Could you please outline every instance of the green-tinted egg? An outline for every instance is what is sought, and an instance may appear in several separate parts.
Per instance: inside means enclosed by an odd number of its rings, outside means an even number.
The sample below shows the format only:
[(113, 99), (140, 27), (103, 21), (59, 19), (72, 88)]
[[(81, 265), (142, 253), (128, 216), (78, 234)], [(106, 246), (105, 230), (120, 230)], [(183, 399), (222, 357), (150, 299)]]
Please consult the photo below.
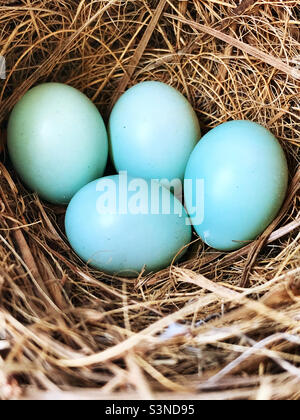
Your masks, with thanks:
[(44, 199), (50, 202), (60, 204), (67, 204), (76, 192), (86, 184), (102, 175), (106, 166), (108, 154), (108, 146), (107, 133), (102, 117), (94, 104), (81, 92), (67, 85), (55, 83), (50, 83), (38, 86), (28, 91), (15, 107), (10, 118), (8, 128), (8, 148), (10, 157), (16, 170), (26, 185)]

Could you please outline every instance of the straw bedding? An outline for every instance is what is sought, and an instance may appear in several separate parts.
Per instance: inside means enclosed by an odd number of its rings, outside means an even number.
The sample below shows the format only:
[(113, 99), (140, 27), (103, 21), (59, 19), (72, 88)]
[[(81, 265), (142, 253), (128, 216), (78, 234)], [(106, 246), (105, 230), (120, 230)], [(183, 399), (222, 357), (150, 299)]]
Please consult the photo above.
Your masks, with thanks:
[[(0, 398), (184, 398), (215, 399), (300, 399), (300, 266), (299, 155), (300, 1), (206, 0), (183, 1), (159, 0), (111, 1), (41, 0), (5, 0), (0, 5), (0, 52), (7, 60), (7, 79), (0, 81), (0, 117), (1, 141), (0, 199)], [(281, 214), (258, 240), (238, 252), (223, 254), (208, 248), (196, 238), (185, 259), (180, 265), (155, 274), (133, 280), (114, 278), (90, 269), (79, 260), (70, 248), (64, 234), (63, 222), (65, 209), (44, 203), (24, 188), (11, 167), (6, 151), (6, 126), (10, 111), (19, 98), (33, 85), (46, 81), (66, 82), (86, 93), (96, 104), (106, 120), (115, 101), (126, 88), (138, 82), (151, 79), (169, 83), (186, 95), (196, 110), (204, 132), (223, 122), (233, 119), (249, 119), (265, 125), (278, 137), (288, 157), (290, 172), (290, 190)]]

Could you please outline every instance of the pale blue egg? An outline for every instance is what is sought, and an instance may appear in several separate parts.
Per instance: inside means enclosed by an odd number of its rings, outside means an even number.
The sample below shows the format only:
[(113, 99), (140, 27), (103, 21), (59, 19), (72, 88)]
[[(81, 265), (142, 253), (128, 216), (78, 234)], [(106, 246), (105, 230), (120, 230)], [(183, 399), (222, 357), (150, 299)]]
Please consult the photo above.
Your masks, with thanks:
[(207, 244), (216, 249), (228, 251), (240, 248), (258, 237), (274, 219), (281, 208), (287, 192), (288, 180), (288, 166), (284, 152), (276, 138), (267, 129), (260, 125), (249, 121), (232, 121), (219, 126), (205, 135), (196, 147), (191, 156), (188, 163), (185, 176), (185, 198), (186, 206), (197, 233)]
[(189, 102), (180, 92), (168, 85), (160, 82), (149, 81), (141, 83), (128, 90), (117, 102), (111, 114), (109, 124), (109, 134), (112, 159), (118, 172), (127, 170), (129, 175), (152, 179), (165, 179), (169, 180), (178, 179), (183, 180), (187, 162), (191, 153), (201, 136), (201, 132), (197, 116)]
[(160, 270), (170, 265), (178, 253), (182, 256), (184, 252), (179, 253), (191, 240), (191, 228), (189, 219), (182, 205), (169, 190), (155, 182), (149, 180), (137, 179), (120, 175), (115, 175), (95, 181), (82, 188), (73, 198), (68, 207), (65, 220), (66, 233), (70, 243), (77, 254), (91, 266), (108, 273), (131, 277), (136, 276), (145, 268), (146, 273)]
[(108, 155), (108, 145), (107, 132), (102, 118), (96, 106), (81, 92), (65, 84), (53, 83), (46, 83), (38, 86), (28, 91), (16, 105), (10, 117), (8, 128), (8, 148), (10, 157), (16, 170), (26, 185), (32, 190), (38, 193), (40, 197), (50, 202), (60, 204), (67, 204), (75, 193), (86, 184), (103, 175), (106, 166)]

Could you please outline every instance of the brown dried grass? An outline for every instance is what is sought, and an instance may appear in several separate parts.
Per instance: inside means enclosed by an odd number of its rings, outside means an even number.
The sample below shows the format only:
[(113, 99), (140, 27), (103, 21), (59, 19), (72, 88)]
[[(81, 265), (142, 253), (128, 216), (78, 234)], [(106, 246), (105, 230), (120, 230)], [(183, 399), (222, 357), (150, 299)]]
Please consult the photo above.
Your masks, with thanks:
[[(8, 73), (6, 81), (0, 81), (0, 120), (2, 148), (0, 191), (0, 398), (100, 398), (300, 399), (300, 280), (299, 141), (300, 1), (257, 1), (241, 0), (147, 1), (5, 0), (0, 5), (0, 53), (7, 57)], [(149, 79), (161, 80), (174, 86), (187, 96), (197, 111), (204, 131), (230, 119), (249, 119), (264, 124), (279, 138), (289, 158), (291, 185), (288, 198), (279, 217), (258, 241), (237, 252), (229, 254), (218, 253), (196, 240), (182, 265), (134, 281), (110, 277), (85, 266), (70, 249), (63, 232), (64, 209), (48, 205), (24, 189), (8, 163), (5, 148), (5, 129), (8, 116), (14, 104), (32, 85), (45, 81), (66, 82), (81, 90), (94, 100), (105, 118), (119, 94), (132, 84)], [(160, 334), (176, 322), (186, 326), (179, 335), (168, 339)]]

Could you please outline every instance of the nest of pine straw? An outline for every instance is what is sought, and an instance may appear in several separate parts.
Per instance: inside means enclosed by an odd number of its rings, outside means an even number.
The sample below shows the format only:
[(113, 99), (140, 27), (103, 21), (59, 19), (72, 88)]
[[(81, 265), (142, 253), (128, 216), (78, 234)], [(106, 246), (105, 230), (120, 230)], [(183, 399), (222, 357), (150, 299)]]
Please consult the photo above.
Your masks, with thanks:
[[(0, 81), (1, 166), (0, 187), (0, 398), (104, 398), (298, 399), (300, 394), (300, 261), (299, 160), (300, 1), (207, 0), (181, 1), (159, 0), (98, 0), (94, 1), (64, 0), (5, 0), (0, 5), (0, 54), (7, 58), (7, 79)], [(105, 119), (119, 95), (129, 86), (148, 79), (166, 82), (183, 92), (197, 111), (204, 132), (223, 122), (234, 119), (249, 119), (265, 125), (277, 136), (286, 152), (290, 170), (290, 187), (287, 199), (279, 216), (258, 240), (238, 252), (220, 254), (196, 239), (185, 259), (178, 266), (133, 280), (114, 278), (89, 268), (70, 249), (64, 233), (63, 224), (65, 209), (42, 202), (22, 185), (11, 167), (6, 151), (6, 123), (12, 107), (27, 90), (36, 84), (47, 81), (65, 82), (83, 91), (95, 102)]]

